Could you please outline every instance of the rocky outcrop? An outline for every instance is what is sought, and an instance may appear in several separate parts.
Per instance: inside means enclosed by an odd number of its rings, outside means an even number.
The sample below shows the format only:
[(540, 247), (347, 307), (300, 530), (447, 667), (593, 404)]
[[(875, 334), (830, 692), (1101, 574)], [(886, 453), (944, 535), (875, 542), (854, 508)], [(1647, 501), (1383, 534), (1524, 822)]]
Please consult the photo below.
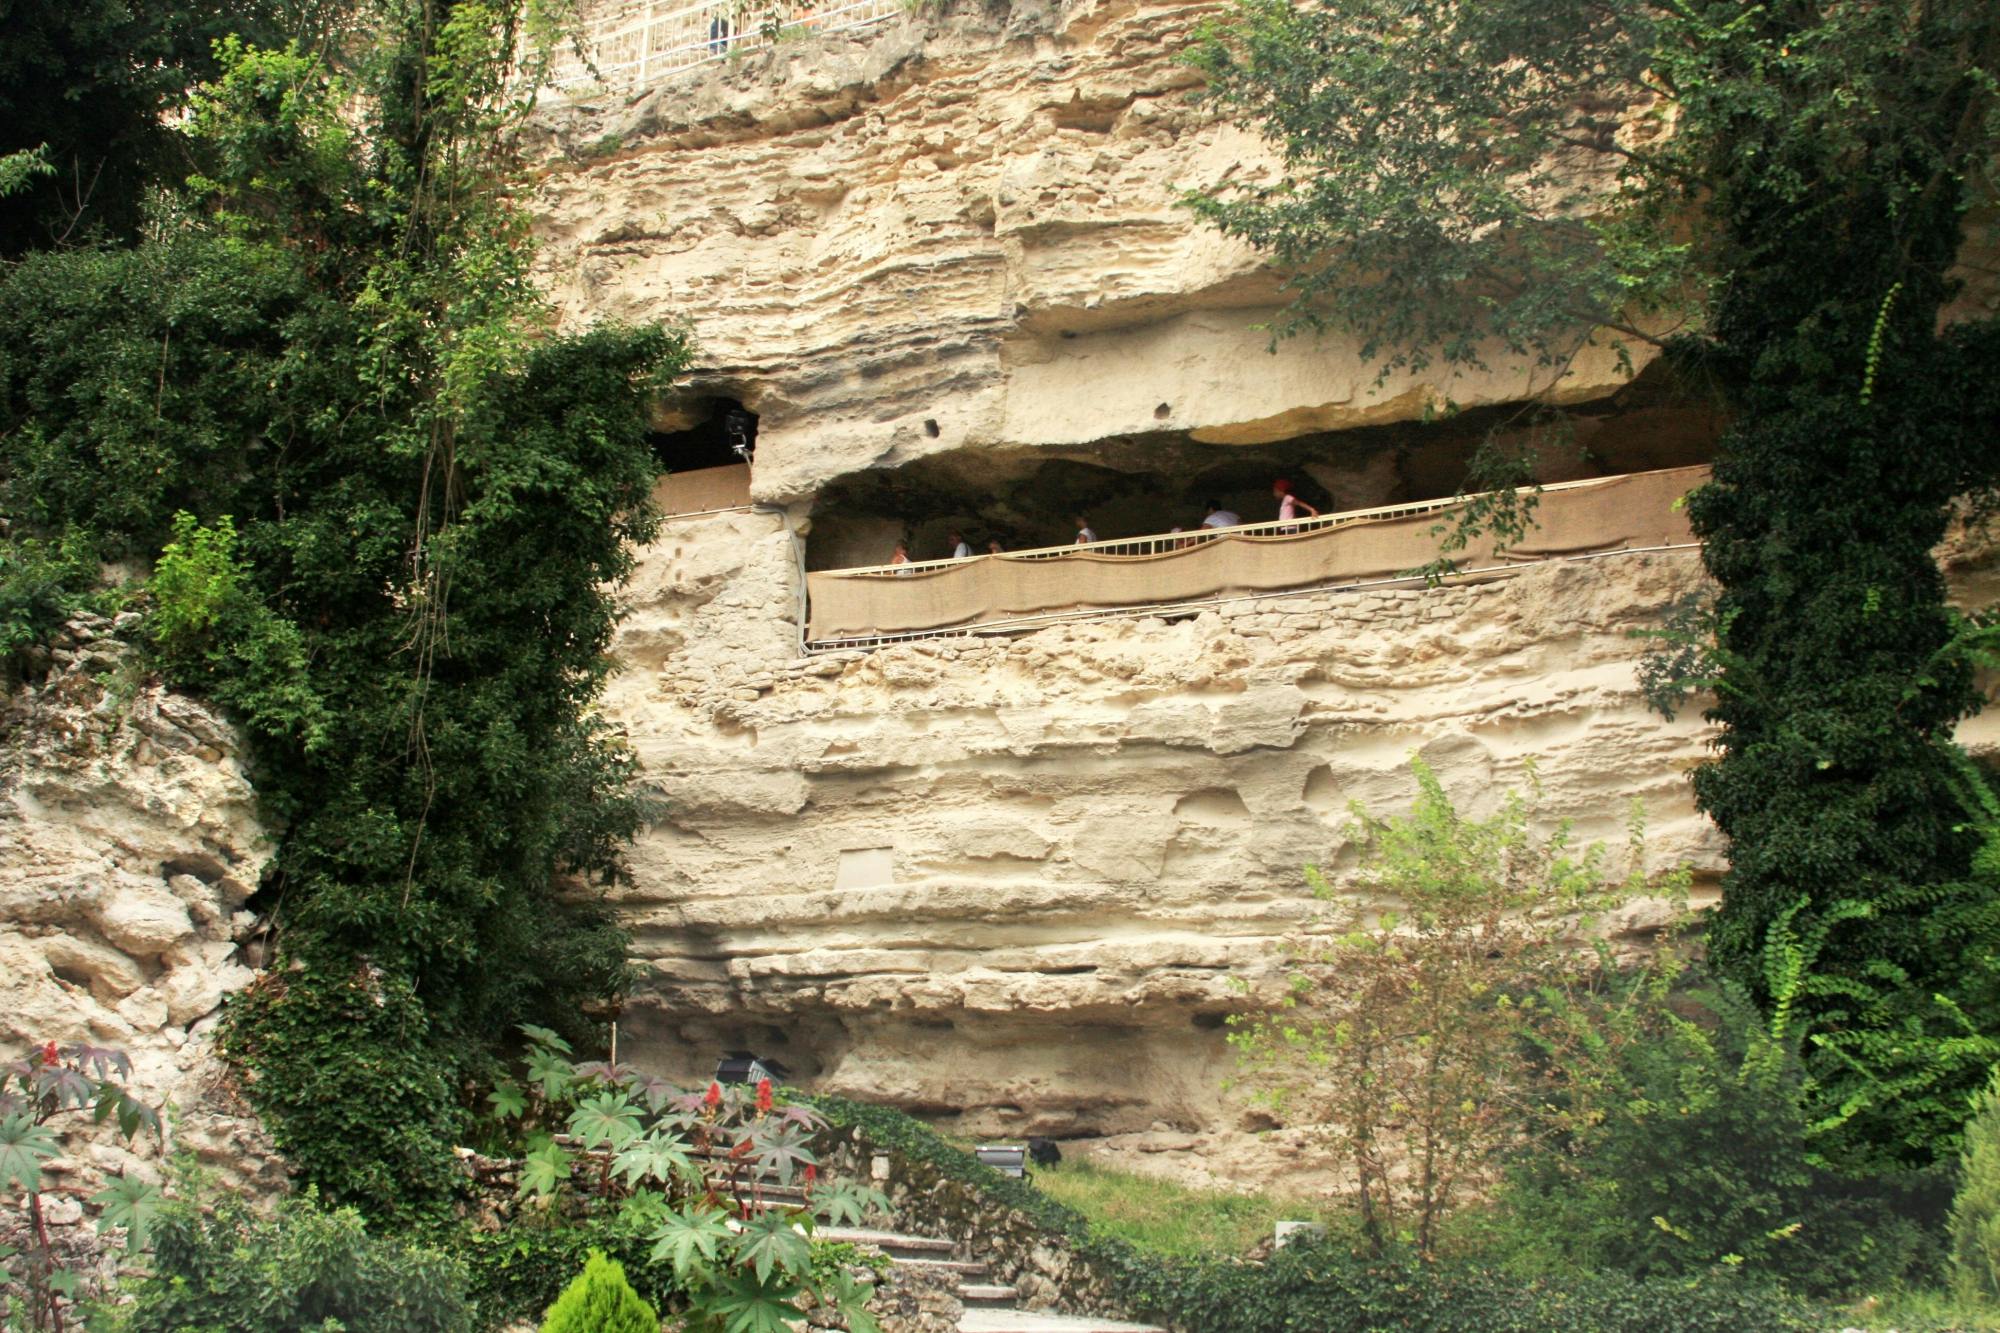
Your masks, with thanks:
[[(1468, 804), (1482, 809), (1538, 759), (1549, 810), (1591, 837), (1618, 837), (1633, 799), (1646, 801), (1653, 856), (1692, 864), (1711, 883), (1722, 860), (1714, 829), (1693, 813), (1682, 774), (1704, 751), (1699, 721), (1662, 722), (1638, 698), (1631, 634), (1698, 584), (1692, 556), (1637, 554), (1546, 566), (1478, 586), (1246, 600), (1178, 617), (1067, 625), (1009, 639), (952, 638), (799, 659), (788, 650), (786, 538), (777, 518), (748, 514), (679, 524), (661, 547), (684, 556), (645, 561), (624, 639), (641, 646), (684, 634), (675, 651), (619, 678), (608, 706), (634, 740), (669, 814), (637, 847), (623, 905), (648, 975), (626, 1023), (635, 1050), (689, 1075), (722, 1044), (765, 1047), (826, 1088), (955, 1118), (971, 1133), (1203, 1131), (1240, 1120), (1222, 1106), (1223, 1016), (1242, 1002), (1231, 981), (1271, 967), (1277, 939), (1309, 911), (1302, 866), (1340, 866), (1349, 802), (1391, 811), (1408, 803), (1408, 756), (1420, 752)], [(726, 573), (685, 558), (703, 522), (703, 552), (738, 551), (742, 564)], [(1641, 908), (1612, 928), (1643, 932), (1658, 916)]]
[[(1089, 482), (1110, 537), (1199, 520), (1202, 496), (1266, 502), (1272, 476), (1310, 477), (1347, 508), (1451, 494), (1479, 437), (1544, 380), (1502, 354), (1473, 376), (1388, 375), (1340, 338), (1269, 341), (1282, 293), (1255, 254), (1195, 224), (1177, 191), (1272, 169), (1262, 143), (1214, 118), (1178, 57), (1216, 5), (1163, 0), (953, 1), (855, 34), (784, 42), (642, 89), (547, 108), (530, 137), (545, 280), (567, 319), (686, 319), (702, 360), (658, 424), (679, 431), (725, 395), (758, 415), (751, 495), (762, 506), (676, 521), (641, 555), (606, 711), (631, 737), (666, 813), (636, 848), (621, 902), (643, 973), (624, 1018), (625, 1049), (678, 1077), (704, 1076), (723, 1046), (776, 1054), (816, 1086), (892, 1102), (975, 1134), (1110, 1135), (1126, 1158), (1271, 1177), (1295, 1170), (1285, 1135), (1225, 1097), (1225, 1019), (1308, 910), (1302, 866), (1342, 867), (1349, 802), (1392, 811), (1408, 804), (1407, 757), (1420, 752), (1462, 801), (1479, 810), (1539, 761), (1547, 812), (1594, 838), (1620, 837), (1632, 800), (1645, 802), (1653, 858), (1690, 864), (1709, 893), (1723, 864), (1718, 835), (1693, 809), (1684, 773), (1708, 751), (1698, 716), (1662, 721), (1639, 698), (1633, 636), (1701, 583), (1692, 552), (1553, 563), (1478, 585), (1237, 599), (1181, 612), (805, 656), (798, 635), (803, 569), (878, 563), (910, 531), (936, 555), (947, 527), (1045, 540)], [(1629, 384), (1610, 345), (1589, 346), (1550, 395), (1588, 408), (1564, 477), (1704, 461), (1716, 426)], [(1953, 549), (1946, 562), (1969, 604), (1994, 600), (1991, 550)], [(1644, 905), (1607, 926), (1637, 942), (1662, 919)], [(1441, 398), (1478, 411), (1427, 425)]]
[[(946, 454), (977, 471), (1006, 453), (1057, 454), (1121, 437), (1172, 437), (1225, 447), (1419, 418), (1446, 396), (1465, 407), (1514, 402), (1548, 385), (1547, 372), (1499, 353), (1488, 370), (1451, 380), (1402, 371), (1377, 382), (1378, 364), (1341, 339), (1295, 339), (1274, 349), (1265, 323), (1281, 303), (1276, 280), (1252, 251), (1200, 225), (1178, 202), (1180, 190), (1270, 170), (1262, 142), (1219, 121), (1194, 95), (1197, 75), (1177, 58), (1218, 5), (1177, 0), (1033, 0), (983, 7), (960, 0), (855, 34), (793, 41), (676, 77), (649, 91), (590, 99), (547, 110), (530, 141), (545, 168), (534, 204), (548, 284), (571, 318), (688, 319), (702, 351), (692, 393), (728, 393), (760, 414), (754, 493), (760, 500), (799, 500), (842, 475)], [(1627, 381), (1609, 344), (1585, 348), (1554, 389), (1559, 401), (1601, 398)]]
[(166, 689), (146, 674), (135, 651), (117, 638), (137, 617), (80, 617), (64, 628), (46, 659), (47, 678), (13, 691), (0, 714), (0, 1049), (13, 1059), (33, 1043), (78, 1041), (127, 1051), (134, 1065), (129, 1085), (144, 1101), (171, 1107), (164, 1144), (65, 1136), (66, 1155), (54, 1165), (58, 1180), (77, 1185), (127, 1168), (151, 1175), (164, 1152), (187, 1147), (224, 1183), (270, 1187), (284, 1180), (267, 1139), (233, 1092), (212, 1040), (223, 997), (251, 981), (256, 963), (255, 918), (245, 907), (271, 852), (234, 730), (209, 707)]

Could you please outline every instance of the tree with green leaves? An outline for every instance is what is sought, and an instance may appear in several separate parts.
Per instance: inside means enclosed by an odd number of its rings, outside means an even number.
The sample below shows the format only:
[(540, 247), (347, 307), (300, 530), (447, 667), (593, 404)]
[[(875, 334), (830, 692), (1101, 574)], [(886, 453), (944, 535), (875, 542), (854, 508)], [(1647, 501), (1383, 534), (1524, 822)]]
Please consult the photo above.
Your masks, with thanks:
[(1269, 1103), (1332, 1147), (1355, 1196), (1363, 1238), (1377, 1256), (1406, 1245), (1432, 1257), (1452, 1212), (1495, 1180), (1503, 1148), (1522, 1132), (1521, 1042), (1535, 1011), (1536, 991), (1562, 992), (1586, 983), (1599, 961), (1574, 945), (1576, 930), (1591, 914), (1638, 896), (1685, 897), (1685, 871), (1652, 877), (1644, 868), (1642, 822), (1634, 812), (1629, 843), (1619, 856), (1603, 845), (1577, 846), (1566, 826), (1542, 835), (1534, 822), (1539, 787), (1529, 769), (1529, 794), (1510, 793), (1490, 817), (1462, 814), (1430, 767), (1415, 759), (1416, 799), (1408, 815), (1381, 819), (1356, 805), (1348, 831), (1360, 861), (1337, 888), (1316, 868), (1307, 879), (1324, 910), (1288, 940), (1283, 992), (1272, 1003), (1232, 1019), (1230, 1040), (1249, 1084)]
[[(1961, 495), (1991, 492), (2000, 473), (2000, 320), (1944, 318), (1960, 286), (1954, 269), (1978, 200), (1991, 197), (2000, 131), (2000, 10), (1984, 0), (1841, 4), (1655, 0), (1243, 0), (1193, 53), (1220, 108), (1266, 135), (1283, 162), (1277, 178), (1190, 197), (1202, 217), (1271, 253), (1294, 298), (1279, 333), (1328, 329), (1354, 336), (1384, 365), (1453, 373), (1499, 355), (1524, 359), (1552, 379), (1591, 340), (1665, 346), (1683, 379), (1721, 396), (1732, 415), (1709, 484), (1688, 505), (1719, 593), (1712, 613), (1719, 756), (1695, 775), (1696, 800), (1730, 838), (1732, 862), (1710, 938), (1714, 957), (1767, 1002), (1761, 955), (1778, 923), (1815, 940), (1817, 980), (1802, 1000), (1807, 1062), (1828, 1150), (1852, 1165), (1921, 1165), (1951, 1151), (1964, 1099), (1984, 1081), (1969, 1061), (1914, 1114), (1855, 1056), (1862, 1029), (1936, 1049), (2000, 1026), (1989, 977), (2000, 943), (1968, 865), (1976, 841), (1961, 815), (1952, 727), (1980, 705), (1969, 648), (1931, 556)], [(1944, 907), (1983, 927), (1939, 952), (1925, 926)]]
[[(531, 1018), (588, 1041), (586, 1007), (618, 995), (626, 980), (625, 941), (601, 896), (644, 812), (632, 756), (595, 712), (632, 550), (655, 532), (646, 405), (691, 356), (679, 333), (611, 324), (560, 332), (529, 274), (532, 252), (509, 143), (568, 15), (562, 0), (365, 0), (353, 15), (371, 39), (319, 49), (222, 44), (218, 77), (195, 94), (179, 148), (198, 169), (186, 190), (161, 202), (159, 235), (135, 247), (38, 253), (0, 270), (0, 505), (17, 539), (81, 555), (39, 581), (116, 559), (153, 573), (140, 595), (156, 662), (174, 683), (224, 702), (248, 735), (258, 796), (281, 841), (256, 905), (273, 915), (280, 965), (233, 1006), (225, 1037), (254, 1101), (303, 1176), (378, 1220), (439, 1212), (457, 1186), (450, 1151), (514, 1024)], [(30, 624), (62, 600), (62, 587), (24, 599)]]
[[(12, 0), (0, 4), (0, 258), (56, 244), (135, 237), (152, 191), (176, 186), (191, 166), (184, 139), (169, 124), (195, 86), (219, 72), (214, 43), (231, 35), (270, 45), (295, 37), (315, 44), (337, 37), (346, 0), (66, 0), (63, 4)], [(9, 190), (7, 161), (15, 157), (38, 164), (19, 190)]]

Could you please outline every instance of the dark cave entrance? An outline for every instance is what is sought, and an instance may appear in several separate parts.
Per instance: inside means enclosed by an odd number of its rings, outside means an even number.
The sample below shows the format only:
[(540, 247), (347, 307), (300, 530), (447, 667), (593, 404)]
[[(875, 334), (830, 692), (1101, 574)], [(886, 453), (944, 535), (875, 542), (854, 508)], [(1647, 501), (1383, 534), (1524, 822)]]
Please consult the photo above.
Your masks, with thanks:
[(747, 464), (754, 452), (758, 416), (747, 411), (737, 399), (712, 397), (680, 405), (648, 437), (661, 472), (674, 474)]
[(1075, 536), (1074, 516), (1083, 515), (1102, 541), (1199, 526), (1211, 500), (1251, 524), (1277, 518), (1272, 482), (1286, 478), (1305, 501), (1326, 513), (1449, 497), (1466, 486), (1475, 455), (1488, 440), (1531, 459), (1536, 481), (1555, 482), (1710, 462), (1723, 422), (1719, 409), (1679, 389), (1664, 372), (1648, 371), (1615, 396), (1532, 419), (1519, 405), (1472, 410), (1443, 419), (1311, 434), (1255, 445), (1205, 443), (1185, 431), (1150, 432), (1057, 449), (975, 450), (929, 456), (896, 469), (855, 472), (827, 486), (816, 499), (806, 567), (818, 571), (886, 563), (899, 540), (916, 561), (948, 557), (956, 531), (980, 554), (993, 539), (1010, 551), (1068, 544)]

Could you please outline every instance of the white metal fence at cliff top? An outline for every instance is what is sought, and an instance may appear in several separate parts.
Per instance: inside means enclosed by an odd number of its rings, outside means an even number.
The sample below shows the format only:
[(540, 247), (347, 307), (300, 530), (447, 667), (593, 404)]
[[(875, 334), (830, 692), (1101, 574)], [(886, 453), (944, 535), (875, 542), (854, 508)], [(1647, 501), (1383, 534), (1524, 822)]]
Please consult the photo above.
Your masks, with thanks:
[(908, 0), (829, 0), (821, 5), (804, 0), (713, 0), (709, 3), (687, 4), (680, 0), (652, 0), (619, 6), (583, 27), (577, 47), (564, 49), (551, 71), (551, 97), (565, 101), (605, 91), (638, 91), (682, 71), (728, 59), (733, 53), (770, 45), (796, 35), (844, 31), (868, 26), (905, 13)]

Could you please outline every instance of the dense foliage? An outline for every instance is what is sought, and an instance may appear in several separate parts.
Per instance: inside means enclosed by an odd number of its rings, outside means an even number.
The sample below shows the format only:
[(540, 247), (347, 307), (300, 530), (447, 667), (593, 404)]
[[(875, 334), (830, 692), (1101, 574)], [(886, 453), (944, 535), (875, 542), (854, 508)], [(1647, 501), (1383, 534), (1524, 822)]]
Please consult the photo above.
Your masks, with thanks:
[(342, 43), (329, 56), (224, 45), (219, 79), (199, 92), (180, 147), (200, 168), (188, 193), (162, 202), (160, 237), (132, 247), (35, 253), (0, 271), (0, 313), (13, 333), (0, 354), (0, 506), (13, 524), (0, 608), (24, 636), (59, 612), (100, 558), (153, 574), (145, 605), (157, 660), (174, 681), (225, 702), (250, 736), (259, 798), (282, 839), (258, 904), (274, 914), (281, 964), (233, 1013), (228, 1049), (251, 1070), (250, 1093), (304, 1176), (377, 1218), (437, 1210), (452, 1184), (449, 1145), (506, 1032), (527, 1017), (582, 1036), (585, 1006), (624, 985), (624, 940), (593, 890), (642, 816), (630, 758), (593, 714), (631, 546), (653, 532), (644, 404), (689, 353), (677, 334), (607, 325), (558, 336), (532, 283), (525, 220), (511, 202), (505, 139), (557, 17), (545, 4), (382, 0), (359, 7), (373, 41)]
[(1932, 555), (1955, 496), (1992, 487), (2000, 473), (2000, 320), (1944, 321), (1970, 208), (1991, 186), (2000, 119), (2000, 11), (1986, 0), (1836, 5), (1644, 0), (1467, 0), (1415, 7), (1396, 0), (1244, 0), (1195, 55), (1222, 107), (1264, 134), (1284, 156), (1281, 177), (1191, 200), (1215, 224), (1272, 252), (1297, 298), (1286, 330), (1329, 326), (1355, 333), (1388, 365), (1464, 368), (1503, 349), (1526, 356), (1550, 383), (1590, 339), (1670, 344), (1684, 375), (1720, 395), (1734, 415), (1709, 485), (1690, 498), (1690, 513), (1721, 595), (1715, 609), (1719, 758), (1696, 774), (1697, 800), (1731, 839), (1732, 863), (1712, 937), (1715, 956), (1767, 1005), (1765, 948), (1807, 956), (1814, 980), (1795, 1000), (1823, 1149), (1853, 1167), (1923, 1164), (1950, 1152), (1984, 1062), (1956, 1057), (1966, 1036), (2000, 1032), (1992, 885), (1967, 878), (1975, 841), (1960, 816), (1951, 728), (1980, 702)]
[(268, 1217), (255, 1215), (241, 1199), (183, 1197), (165, 1206), (156, 1225), (156, 1242), (150, 1272), (120, 1288), (131, 1303), (104, 1310), (105, 1322), (120, 1333), (187, 1333), (191, 1330), (256, 1330), (260, 1333), (320, 1333), (335, 1328), (351, 1333), (470, 1333), (477, 1325), (465, 1292), (465, 1274), (458, 1262), (438, 1251), (371, 1234), (361, 1216), (352, 1209), (329, 1210), (309, 1193), (286, 1200)]
[[(855, 1224), (886, 1203), (876, 1191), (851, 1184), (819, 1183), (811, 1137), (823, 1120), (805, 1106), (780, 1104), (769, 1079), (752, 1088), (711, 1084), (702, 1092), (686, 1093), (630, 1067), (595, 1061), (579, 1064), (559, 1034), (529, 1025), (525, 1084), (501, 1082), (489, 1098), (495, 1116), (525, 1140), (516, 1217), (506, 1231), (537, 1230), (552, 1241), (565, 1232), (610, 1234), (627, 1253), (636, 1239), (647, 1243), (632, 1271), (671, 1294), (660, 1301), (690, 1333), (787, 1333), (810, 1305), (836, 1311), (852, 1333), (872, 1333), (876, 1325), (867, 1307), (874, 1285), (825, 1253), (813, 1238), (820, 1218)], [(519, 1241), (500, 1240), (496, 1247), (529, 1258)], [(771, 1191), (798, 1185), (801, 1199)]]
[(1724, 1274), (1697, 1279), (1634, 1279), (1612, 1274), (1543, 1281), (1519, 1279), (1475, 1260), (1422, 1261), (1406, 1251), (1379, 1257), (1356, 1254), (1337, 1242), (1288, 1244), (1265, 1263), (1167, 1257), (1094, 1232), (1087, 1219), (1044, 1195), (1029, 1181), (1003, 1176), (922, 1124), (891, 1109), (823, 1095), (813, 1105), (835, 1126), (858, 1130), (870, 1145), (924, 1163), (983, 1196), (989, 1206), (1019, 1210), (1052, 1236), (1061, 1237), (1133, 1315), (1207, 1333), (1366, 1333), (1389, 1328), (1426, 1333), (1651, 1333), (1667, 1328), (1693, 1333), (1735, 1333), (1742, 1329), (1801, 1330), (1825, 1327), (1810, 1308), (1762, 1286)]
[(1766, 1016), (1733, 983), (1715, 981), (1666, 957), (1634, 972), (1607, 972), (1600, 987), (1577, 995), (1544, 990), (1533, 1027), (1535, 1090), (1500, 1201), (1506, 1236), (1531, 1267), (1570, 1272), (1614, 1271), (1640, 1277), (1694, 1276), (1726, 1267), (1809, 1294), (1828, 1296), (1886, 1290), (1935, 1275), (1944, 1178), (1853, 1181), (1829, 1172), (1814, 1151), (1797, 1036)]
[(331, 0), (69, 0), (58, 3), (12, 0), (0, 7), (0, 160), (31, 151), (46, 168), (9, 192), (6, 171), (0, 171), (0, 258), (60, 240), (85, 241), (102, 236), (129, 237), (139, 228), (147, 195), (158, 186), (178, 184), (190, 161), (185, 145), (168, 124), (194, 85), (218, 72), (213, 42), (234, 33), (266, 43), (331, 37), (343, 5)]
[(1418, 795), (1409, 815), (1381, 818), (1356, 805), (1348, 834), (1360, 860), (1335, 889), (1316, 868), (1306, 874), (1322, 910), (1288, 940), (1283, 992), (1267, 1005), (1232, 1019), (1231, 1040), (1249, 1077), (1293, 1124), (1308, 1127), (1332, 1147), (1355, 1194), (1363, 1236), (1378, 1255), (1405, 1244), (1432, 1256), (1447, 1218), (1463, 1199), (1490, 1184), (1500, 1149), (1522, 1131), (1519, 1039), (1534, 1014), (1537, 991), (1557, 996), (1584, 983), (1596, 961), (1573, 946), (1577, 920), (1639, 895), (1681, 896), (1685, 875), (1647, 878), (1637, 815), (1631, 842), (1617, 858), (1604, 845), (1576, 846), (1566, 827), (1545, 835), (1535, 829), (1536, 784), (1530, 768), (1530, 794), (1510, 793), (1487, 819), (1461, 814), (1427, 764), (1412, 762)]

